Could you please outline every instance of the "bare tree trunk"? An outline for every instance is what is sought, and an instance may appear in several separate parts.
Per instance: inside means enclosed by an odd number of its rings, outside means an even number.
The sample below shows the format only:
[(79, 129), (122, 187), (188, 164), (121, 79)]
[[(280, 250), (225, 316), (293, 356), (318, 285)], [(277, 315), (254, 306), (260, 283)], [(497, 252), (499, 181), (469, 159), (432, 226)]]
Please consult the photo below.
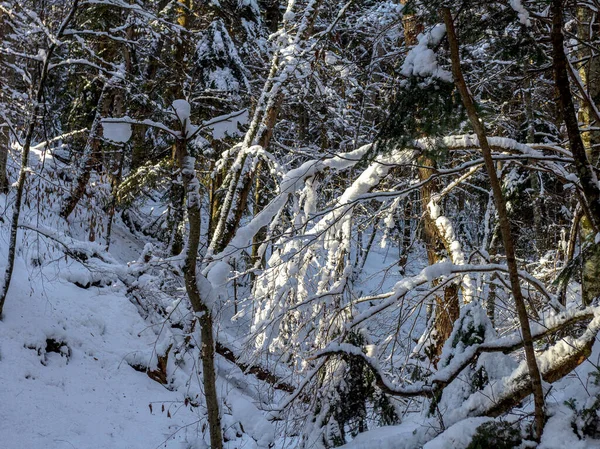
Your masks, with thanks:
[[(536, 249), (539, 256), (544, 255), (547, 249), (548, 239), (543, 228), (543, 199), (540, 193), (540, 182), (537, 172), (532, 170), (529, 174), (529, 178), (532, 189), (533, 204), (532, 205), (536, 245)], [(535, 143), (535, 119), (533, 102), (531, 92), (533, 84), (530, 79), (529, 84), (529, 88), (524, 90), (523, 100), (526, 108), (527, 128), (527, 143), (531, 144)], [(530, 63), (526, 62), (525, 68), (525, 72), (527, 71)]]
[[(443, 293), (435, 295), (435, 320), (433, 325), (435, 332), (434, 344), (430, 353), (432, 362), (436, 367), (440, 358), (444, 344), (451, 334), (453, 329), (454, 323), (458, 318), (460, 313), (457, 284), (450, 284), (443, 289)], [(444, 243), (439, 233), (438, 228), (429, 213), (428, 206), (433, 196), (439, 192), (439, 185), (435, 180), (424, 184), (420, 190), (423, 215), (423, 238), (425, 243), (429, 264), (433, 265), (441, 260), (444, 249)], [(426, 156), (419, 158), (419, 179), (423, 181), (428, 179), (433, 175), (435, 162)], [(433, 280), (433, 286), (439, 284), (439, 280)]]
[(534, 400), (535, 412), (536, 438), (541, 438), (545, 420), (545, 403), (540, 373), (536, 359), (529, 321), (519, 279), (512, 235), (505, 201), (492, 157), (492, 153), (487, 139), (486, 132), (463, 76), (460, 61), (458, 38), (455, 31), (453, 18), (449, 8), (445, 7), (441, 10), (444, 19), (450, 48), (453, 76), (456, 86), (459, 91), (470, 121), (478, 138), (483, 155), (486, 168), (492, 189), (499, 220), (499, 224), (505, 250), (511, 288), (514, 298), (523, 337), (523, 342)]
[(360, 260), (358, 265), (357, 263), (358, 272), (362, 271), (365, 265), (376, 236), (377, 234), (378, 225), (381, 219), (378, 214), (373, 221), (372, 227), (372, 231), (369, 237), (369, 240), (365, 248), (362, 247), (362, 241), (358, 246), (357, 255), (360, 254)]
[[(0, 193), (8, 194), (9, 188), (9, 184), (7, 170), (8, 152), (10, 140), (9, 139), (9, 130), (8, 126), (0, 126)], [(5, 13), (0, 10), (0, 42), (4, 41), (4, 37), (8, 31), (8, 27), (4, 21)], [(7, 63), (12, 63), (14, 58), (6, 55), (3, 55)]]
[(216, 385), (216, 378), (214, 362), (215, 356), (215, 343), (211, 310), (202, 299), (198, 284), (197, 261), (201, 230), (200, 202), (197, 179), (194, 164), (194, 158), (190, 157), (187, 150), (187, 143), (185, 139), (178, 139), (176, 143), (176, 156), (182, 176), (184, 189), (187, 195), (187, 208), (189, 224), (189, 231), (187, 248), (185, 256), (184, 274), (186, 290), (193, 309), (199, 320), (201, 331), (201, 356), (203, 371), (203, 383), (207, 409), (211, 446), (211, 449), (222, 449), (223, 441)]
[[(121, 144), (118, 151), (117, 160), (109, 161), (110, 167), (109, 177), (111, 182), (111, 198), (108, 210), (108, 219), (106, 235), (106, 246), (107, 252), (110, 246), (114, 217), (117, 204), (117, 192), (122, 180), (123, 168), (125, 157), (126, 144)], [(114, 99), (114, 115), (121, 116), (124, 114), (124, 91), (116, 92)]]
[(7, 128), (0, 127), (0, 193), (8, 194), (9, 189), (9, 185), (7, 171), (8, 150), (9, 144), (9, 133)]
[[(422, 22), (419, 17), (413, 14), (407, 13), (405, 14), (403, 10), (402, 20), (404, 35), (405, 44), (407, 47), (416, 45), (418, 42), (417, 36), (422, 32), (424, 28)], [(400, 0), (401, 5), (407, 5), (410, 0)]]
[[(173, 169), (171, 180), (169, 214), (167, 222), (167, 227), (170, 234), (169, 244), (170, 252), (173, 256), (180, 254), (184, 247), (183, 242), (184, 240), (182, 227), (184, 219), (185, 195), (185, 187), (180, 183), (179, 179), (180, 175), (175, 168), (182, 161), (177, 161), (178, 157), (178, 142), (173, 145), (172, 155)], [(185, 66), (185, 62), (188, 57), (186, 49), (186, 41), (182, 36), (175, 46), (174, 59), (175, 64), (173, 85), (171, 90), (172, 100), (182, 99), (184, 97), (183, 92), (183, 85)], [(189, 22), (190, 0), (177, 0), (177, 23), (184, 29), (189, 28)]]
[[(258, 162), (254, 176), (255, 176), (254, 197), (254, 207), (253, 212), (255, 216), (261, 212), (268, 203), (268, 198), (265, 186), (266, 182), (263, 178), (266, 174), (266, 170), (263, 169), (263, 162), (262, 160)], [(253, 238), (252, 242), (251, 263), (254, 267), (259, 261), (261, 265), (265, 262), (261, 260), (259, 260), (259, 249), (266, 236), (266, 229), (262, 228)], [(252, 278), (254, 275), (252, 272)]]
[[(593, 129), (600, 126), (596, 102), (600, 96), (600, 59), (588, 46), (582, 45), (578, 56), (583, 62), (579, 70), (580, 79), (574, 81), (583, 99), (580, 105), (578, 113), (579, 122), (583, 124), (584, 129), (580, 133), (587, 155), (588, 160), (592, 166), (596, 166), (598, 161), (600, 140), (600, 133)], [(584, 258), (582, 266), (582, 303), (586, 306), (590, 305), (594, 299), (600, 295), (600, 245), (594, 244), (594, 237), (596, 233), (588, 220), (584, 219), (581, 223), (582, 242), (591, 242), (590, 246), (582, 254)], [(598, 21), (597, 12), (593, 12), (589, 6), (579, 6), (577, 12), (579, 24), (578, 29), (579, 38), (586, 42), (593, 42), (598, 38), (600, 25)], [(573, 75), (575, 70), (571, 65), (569, 73)]]
[(11, 224), (10, 238), (7, 262), (4, 279), (0, 293), (0, 319), (2, 316), (3, 308), (10, 285), (12, 277), (16, 252), (16, 244), (21, 207), (26, 178), (28, 171), (29, 156), (34, 132), (37, 124), (37, 119), (42, 109), (43, 94), (48, 76), (50, 65), (50, 61), (54, 52), (58, 46), (65, 30), (77, 11), (79, 0), (73, 0), (72, 5), (56, 34), (56, 38), (49, 47), (44, 60), (39, 78), (35, 96), (29, 125), (28, 126), (22, 150), (21, 167), (17, 183), (17, 188), (15, 202), (13, 206), (13, 214)]
[(570, 89), (568, 72), (569, 68), (567, 57), (564, 48), (564, 38), (562, 30), (563, 22), (563, 11), (562, 0), (552, 0), (551, 6), (552, 22), (551, 40), (553, 51), (553, 66), (555, 82), (559, 95), (559, 102), (563, 118), (567, 131), (570, 147), (576, 170), (590, 214), (589, 219), (593, 228), (597, 233), (600, 228), (600, 189), (586, 154), (586, 150), (579, 131), (578, 121)]
[[(578, 203), (572, 221), (565, 253), (564, 262), (565, 267), (572, 262), (574, 255), (576, 244), (583, 212), (579, 204)], [(566, 305), (567, 299), (567, 291), (569, 283), (569, 279), (565, 279), (562, 284), (558, 294), (559, 301), (562, 305)]]
[(116, 169), (116, 174), (111, 181), (111, 186), (112, 196), (108, 212), (108, 219), (106, 237), (106, 250), (108, 251), (110, 247), (114, 217), (116, 209), (117, 203), (117, 195), (118, 189), (121, 183), (122, 179), (123, 168), (125, 156), (124, 153), (125, 149), (123, 145), (120, 150), (119, 160)]

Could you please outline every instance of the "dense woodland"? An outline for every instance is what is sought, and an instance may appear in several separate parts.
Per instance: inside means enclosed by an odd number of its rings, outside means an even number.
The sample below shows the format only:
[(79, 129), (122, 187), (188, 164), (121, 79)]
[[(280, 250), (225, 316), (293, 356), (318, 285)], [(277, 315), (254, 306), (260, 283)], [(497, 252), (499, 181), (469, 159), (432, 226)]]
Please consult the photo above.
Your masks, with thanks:
[(346, 448), (367, 449), (600, 448), (600, 20), (599, 0), (87, 0), (0, 0), (0, 385), (0, 445), (6, 449), (61, 448)]

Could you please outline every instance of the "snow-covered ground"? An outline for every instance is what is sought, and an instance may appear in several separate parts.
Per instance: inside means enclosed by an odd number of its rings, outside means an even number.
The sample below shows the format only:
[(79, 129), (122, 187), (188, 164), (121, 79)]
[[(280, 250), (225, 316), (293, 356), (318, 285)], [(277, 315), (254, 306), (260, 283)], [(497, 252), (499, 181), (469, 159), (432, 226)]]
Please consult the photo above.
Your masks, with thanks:
[[(204, 448), (207, 440), (200, 378), (197, 367), (189, 359), (176, 367), (171, 356), (167, 370), (171, 382), (167, 387), (131, 367), (139, 364), (156, 368), (157, 355), (176, 340), (171, 330), (145, 320), (127, 294), (125, 286), (117, 281), (102, 287), (81, 288), (72, 281), (85, 279), (89, 271), (76, 262), (60, 260), (37, 267), (31, 265), (31, 257), (41, 239), (18, 256), (0, 330), (0, 449), (105, 449)], [(257, 381), (254, 376), (244, 375), (238, 367), (219, 356), (217, 365), (219, 396), (226, 399), (223, 414), (228, 449), (267, 447), (274, 437), (274, 430), (252, 403)], [(141, 249), (138, 241), (123, 228), (116, 228), (111, 253), (122, 262), (137, 258)], [(2, 225), (0, 253), (2, 260), (6, 258), (6, 225)], [(27, 233), (30, 240), (39, 238), (35, 233)], [(252, 416), (255, 435), (247, 417)], [(244, 435), (238, 423), (243, 421)]]
[(59, 278), (43, 280), (44, 273), (34, 273), (18, 260), (0, 328), (0, 421), (1, 447), (8, 449), (66, 448), (91, 449), (105, 448), (144, 449), (159, 447), (179, 448), (194, 429), (193, 425), (173, 436), (178, 430), (198, 420), (198, 415), (189, 407), (183, 406), (183, 392), (170, 391), (141, 372), (134, 370), (127, 362), (129, 356), (137, 353), (140, 359), (151, 356), (156, 340), (155, 332), (148, 332), (148, 324), (141, 317), (133, 304), (118, 290), (114, 291), (109, 287), (84, 289)]

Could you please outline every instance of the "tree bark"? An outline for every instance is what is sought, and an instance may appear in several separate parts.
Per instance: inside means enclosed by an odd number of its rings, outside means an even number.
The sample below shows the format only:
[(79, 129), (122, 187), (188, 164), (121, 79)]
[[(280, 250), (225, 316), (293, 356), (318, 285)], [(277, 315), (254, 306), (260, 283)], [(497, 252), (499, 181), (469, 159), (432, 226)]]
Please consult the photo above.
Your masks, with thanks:
[[(435, 294), (435, 318), (433, 326), (435, 333), (433, 344), (428, 354), (436, 367), (441, 355), (444, 344), (451, 334), (454, 326), (454, 322), (458, 319), (460, 312), (457, 284), (450, 284), (443, 289), (443, 294)], [(436, 179), (424, 184), (420, 190), (423, 215), (423, 238), (425, 243), (429, 266), (439, 262), (445, 247), (444, 242), (437, 227), (428, 210), (428, 206), (433, 196), (439, 192), (439, 186)], [(424, 156), (419, 159), (419, 179), (423, 181), (429, 179), (434, 173), (435, 161), (428, 157)], [(438, 285), (440, 280), (433, 280), (433, 286)]]
[[(8, 194), (9, 186), (7, 170), (8, 152), (10, 140), (9, 139), (9, 130), (8, 126), (0, 126), (0, 193)], [(5, 14), (0, 10), (0, 42), (4, 41), (4, 37), (9, 30), (5, 22)], [(7, 58), (7, 62), (12, 63), (12, 59), (3, 55), (3, 58)]]
[(8, 150), (9, 144), (9, 133), (7, 128), (0, 127), (0, 193), (8, 194), (9, 189), (9, 185), (7, 171)]
[[(433, 365), (437, 367), (444, 344), (452, 332), (454, 323), (458, 317), (460, 312), (457, 285), (453, 284), (444, 288), (443, 294), (436, 294), (434, 298), (435, 302), (435, 319), (433, 325), (434, 331), (433, 345), (429, 347), (427, 353)], [(434, 194), (439, 193), (439, 184), (436, 179), (424, 184), (420, 190), (421, 200), (421, 209), (423, 213), (423, 239), (425, 244), (429, 266), (441, 261), (441, 255), (444, 249), (444, 243), (439, 234), (438, 228), (428, 212), (428, 206)], [(418, 35), (425, 29), (419, 17), (409, 11), (403, 15), (402, 20), (406, 50), (418, 44)], [(423, 156), (418, 161), (420, 167), (418, 169), (419, 181), (428, 180), (434, 172), (435, 161), (429, 157)], [(409, 0), (400, 0), (401, 5), (407, 5)], [(433, 286), (439, 284), (439, 280), (433, 280)], [(408, 237), (410, 241), (410, 227)]]
[[(583, 100), (580, 105), (578, 113), (579, 122), (583, 124), (583, 129), (580, 133), (590, 165), (595, 166), (598, 161), (600, 138), (600, 133), (592, 128), (600, 126), (600, 118), (596, 104), (600, 96), (600, 60), (587, 46), (582, 45), (578, 55), (579, 59), (584, 61), (579, 70), (579, 78), (574, 81)], [(590, 305), (594, 299), (600, 295), (600, 245), (592, 243), (583, 254), (584, 258), (582, 266), (582, 303), (586, 306)], [(598, 37), (598, 30), (599, 26), (597, 14), (592, 12), (587, 6), (578, 6), (577, 12), (578, 20), (578, 33), (581, 40), (588, 42), (594, 42)], [(583, 219), (581, 223), (582, 242), (593, 242), (595, 235), (594, 229), (589, 220)], [(575, 68), (570, 64), (569, 74), (576, 78)]]
[(587, 157), (585, 147), (579, 129), (578, 121), (570, 89), (568, 72), (569, 68), (567, 57), (564, 48), (564, 38), (562, 30), (563, 22), (563, 9), (562, 0), (552, 0), (551, 6), (552, 24), (551, 38), (552, 46), (553, 67), (555, 82), (559, 95), (559, 103), (566, 128), (571, 151), (573, 157), (576, 170), (590, 214), (589, 219), (593, 228), (597, 233), (600, 229), (600, 189)]
[[(172, 155), (173, 167), (173, 171), (171, 179), (169, 214), (167, 224), (170, 236), (169, 241), (170, 253), (174, 256), (180, 254), (184, 247), (183, 240), (184, 240), (182, 226), (184, 219), (185, 195), (186, 191), (185, 186), (182, 186), (179, 181), (180, 174), (175, 170), (177, 163), (182, 164), (178, 159), (179, 144), (177, 141), (173, 146)], [(176, 42), (174, 53), (174, 69), (173, 84), (170, 92), (172, 101), (184, 98), (183, 88), (183, 84), (185, 68), (185, 63), (189, 56), (186, 47), (186, 41), (183, 36)], [(177, 0), (176, 4), (177, 10), (177, 21), (178, 25), (187, 30), (189, 26), (190, 16), (189, 17), (190, 4), (190, 0)]]
[(201, 336), (201, 358), (203, 370), (203, 382), (209, 426), (211, 449), (223, 449), (223, 441), (216, 384), (216, 377), (214, 361), (215, 357), (215, 342), (213, 330), (213, 323), (211, 310), (202, 299), (198, 284), (197, 261), (201, 230), (200, 201), (198, 190), (198, 183), (194, 166), (194, 159), (189, 156), (187, 149), (187, 143), (185, 139), (178, 139), (176, 143), (176, 156), (182, 176), (183, 186), (187, 195), (187, 208), (189, 224), (189, 231), (187, 249), (185, 256), (184, 275), (186, 289), (191, 305), (199, 320)]
[(441, 10), (443, 17), (450, 47), (453, 78), (479, 142), (483, 155), (486, 168), (492, 189), (499, 220), (499, 224), (506, 256), (510, 282), (523, 337), (523, 342), (530, 379), (531, 387), (534, 396), (536, 437), (541, 438), (545, 422), (544, 397), (540, 373), (536, 359), (528, 316), (520, 285), (512, 235), (505, 201), (492, 157), (492, 153), (487, 138), (486, 132), (468, 88), (461, 70), (458, 39), (455, 31), (453, 18), (449, 8), (445, 7)]
[[(227, 191), (218, 214), (219, 218), (215, 226), (209, 247), (209, 256), (224, 249), (234, 236), (247, 205), (246, 201), (252, 186), (253, 171), (241, 179), (242, 170), (246, 163), (247, 155), (243, 154), (237, 159), (235, 172), (229, 172), (223, 183), (227, 185)], [(270, 71), (255, 109), (252, 121), (243, 141), (242, 150), (253, 145), (259, 145), (266, 149), (271, 139), (276, 121), (284, 99), (284, 95), (281, 91), (281, 84), (277, 78), (282, 68), (280, 57), (280, 48), (273, 55)], [(317, 1), (312, 10), (306, 11), (299, 28), (297, 39), (306, 37), (311, 31), (322, 1)]]

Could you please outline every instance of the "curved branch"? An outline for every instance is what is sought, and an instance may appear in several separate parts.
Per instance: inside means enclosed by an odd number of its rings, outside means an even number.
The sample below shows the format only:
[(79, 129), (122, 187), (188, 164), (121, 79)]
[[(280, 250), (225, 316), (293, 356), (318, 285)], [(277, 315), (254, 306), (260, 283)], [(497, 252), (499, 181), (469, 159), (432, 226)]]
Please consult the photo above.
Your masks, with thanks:
[[(377, 386), (383, 391), (390, 395), (402, 397), (431, 396), (441, 391), (454, 380), (465, 368), (471, 364), (483, 353), (496, 353), (501, 352), (507, 354), (523, 348), (523, 340), (517, 333), (494, 341), (471, 346), (458, 356), (448, 365), (434, 374), (428, 382), (419, 382), (409, 386), (398, 386), (380, 368), (377, 360), (368, 356), (358, 347), (344, 343), (331, 345), (313, 355), (309, 360), (314, 360), (323, 357), (342, 354), (361, 358), (371, 369), (376, 379)], [(593, 307), (565, 315), (560, 319), (552, 319), (552, 324), (548, 326), (539, 325), (532, 330), (532, 341), (539, 341), (575, 324), (588, 320), (592, 320), (585, 334), (581, 337), (567, 344), (573, 349), (571, 354), (541, 364), (542, 377), (549, 382), (553, 382), (565, 376), (571, 369), (566, 372), (565, 366), (572, 366), (573, 362), (580, 361), (573, 368), (581, 362), (581, 348), (594, 341), (600, 327), (600, 307)], [(539, 357), (543, 360), (545, 355), (550, 354), (557, 348), (553, 347), (543, 352)], [(528, 388), (530, 393), (530, 383), (526, 382)]]

